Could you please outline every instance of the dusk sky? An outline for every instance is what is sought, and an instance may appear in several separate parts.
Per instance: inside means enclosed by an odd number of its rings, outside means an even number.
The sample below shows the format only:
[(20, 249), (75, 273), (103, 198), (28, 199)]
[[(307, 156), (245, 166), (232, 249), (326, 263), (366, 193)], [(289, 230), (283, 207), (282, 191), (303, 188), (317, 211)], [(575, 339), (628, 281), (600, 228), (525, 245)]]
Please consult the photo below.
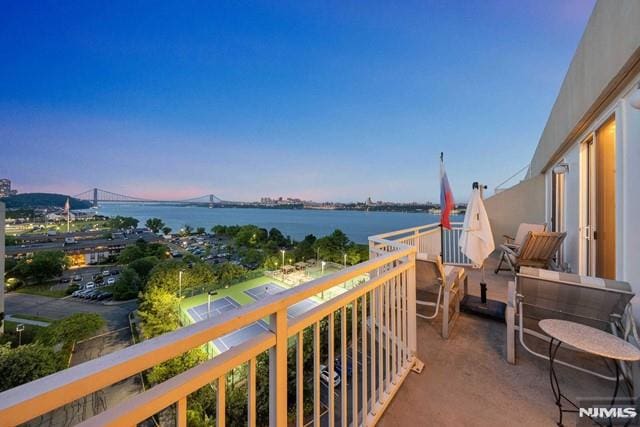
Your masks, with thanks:
[(378, 200), (417, 201), (438, 200), (438, 155), (444, 150), (448, 175), (457, 201), (467, 200), (473, 180), (480, 180), (492, 188), (529, 162), (595, 1), (591, 0), (447, 1), (342, 1), (299, 1), (161, 2), (4, 2), (0, 19), (0, 176), (11, 178), (19, 192), (41, 191), (74, 194), (95, 187), (140, 197), (182, 199), (213, 193), (224, 200), (254, 200), (264, 196), (287, 196), (324, 201)]

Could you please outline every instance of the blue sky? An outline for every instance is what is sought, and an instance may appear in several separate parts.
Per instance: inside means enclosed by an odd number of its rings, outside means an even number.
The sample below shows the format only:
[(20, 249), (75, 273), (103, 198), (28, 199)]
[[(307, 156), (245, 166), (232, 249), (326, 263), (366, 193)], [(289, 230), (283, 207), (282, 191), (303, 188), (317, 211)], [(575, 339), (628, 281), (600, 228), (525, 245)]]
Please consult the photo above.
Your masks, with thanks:
[(20, 2), (4, 3), (0, 23), (0, 175), (10, 177), (19, 191), (51, 191), (75, 194), (94, 186), (121, 193), (145, 197), (185, 198), (213, 193), (226, 200), (254, 200), (262, 196), (291, 196), (317, 200), (376, 200), (421, 201), (438, 199), (438, 154), (443, 151), (455, 199), (466, 200), (473, 180), (479, 180), (492, 187), (525, 165), (530, 159), (595, 1), (591, 0), (458, 1), (344, 1), (296, 2), (162, 2)]

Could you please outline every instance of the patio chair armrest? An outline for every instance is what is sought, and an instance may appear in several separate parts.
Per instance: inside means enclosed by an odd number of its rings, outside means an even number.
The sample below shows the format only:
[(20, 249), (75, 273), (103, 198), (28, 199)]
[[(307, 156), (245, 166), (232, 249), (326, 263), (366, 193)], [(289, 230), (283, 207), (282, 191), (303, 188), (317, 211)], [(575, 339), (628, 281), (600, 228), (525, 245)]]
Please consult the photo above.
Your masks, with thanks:
[(514, 237), (507, 235), (503, 235), (504, 238), (506, 243), (510, 243), (514, 241), (515, 241), (515, 237)]

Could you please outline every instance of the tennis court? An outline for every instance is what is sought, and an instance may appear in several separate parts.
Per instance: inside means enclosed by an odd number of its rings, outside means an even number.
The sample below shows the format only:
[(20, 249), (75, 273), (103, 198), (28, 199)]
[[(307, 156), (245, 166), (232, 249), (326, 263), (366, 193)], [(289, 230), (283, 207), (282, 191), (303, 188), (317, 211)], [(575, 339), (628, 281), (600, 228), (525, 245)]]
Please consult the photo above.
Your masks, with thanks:
[[(213, 343), (221, 353), (255, 336), (264, 331), (268, 330), (267, 326), (263, 321), (259, 321), (245, 327), (213, 340)], [(187, 310), (191, 318), (196, 322), (233, 310), (242, 306), (230, 297), (211, 300), (211, 310), (209, 313), (209, 305), (206, 303), (193, 307)]]
[(192, 319), (196, 322), (209, 318), (240, 307), (240, 305), (236, 301), (229, 297), (225, 297), (217, 299), (212, 298), (211, 305), (211, 312), (208, 311), (209, 307), (208, 302), (188, 309), (188, 313)]
[[(258, 301), (269, 295), (274, 295), (286, 290), (286, 288), (278, 284), (272, 282), (267, 284), (259, 286), (243, 291), (248, 295)], [(296, 318), (318, 305), (317, 303), (310, 299), (306, 299), (289, 307), (287, 314), (289, 318)]]

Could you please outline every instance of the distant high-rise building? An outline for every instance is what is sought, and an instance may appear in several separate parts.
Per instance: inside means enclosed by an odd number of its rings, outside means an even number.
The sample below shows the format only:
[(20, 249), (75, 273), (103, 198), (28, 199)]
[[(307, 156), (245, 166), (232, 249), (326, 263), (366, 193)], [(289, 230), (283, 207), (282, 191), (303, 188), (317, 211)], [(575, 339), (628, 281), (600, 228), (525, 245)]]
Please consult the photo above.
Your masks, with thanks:
[(3, 178), (5, 179), (0, 179), (0, 198), (5, 197), (16, 194), (17, 193), (14, 189), (12, 192), (11, 185), (11, 180), (9, 179)]

